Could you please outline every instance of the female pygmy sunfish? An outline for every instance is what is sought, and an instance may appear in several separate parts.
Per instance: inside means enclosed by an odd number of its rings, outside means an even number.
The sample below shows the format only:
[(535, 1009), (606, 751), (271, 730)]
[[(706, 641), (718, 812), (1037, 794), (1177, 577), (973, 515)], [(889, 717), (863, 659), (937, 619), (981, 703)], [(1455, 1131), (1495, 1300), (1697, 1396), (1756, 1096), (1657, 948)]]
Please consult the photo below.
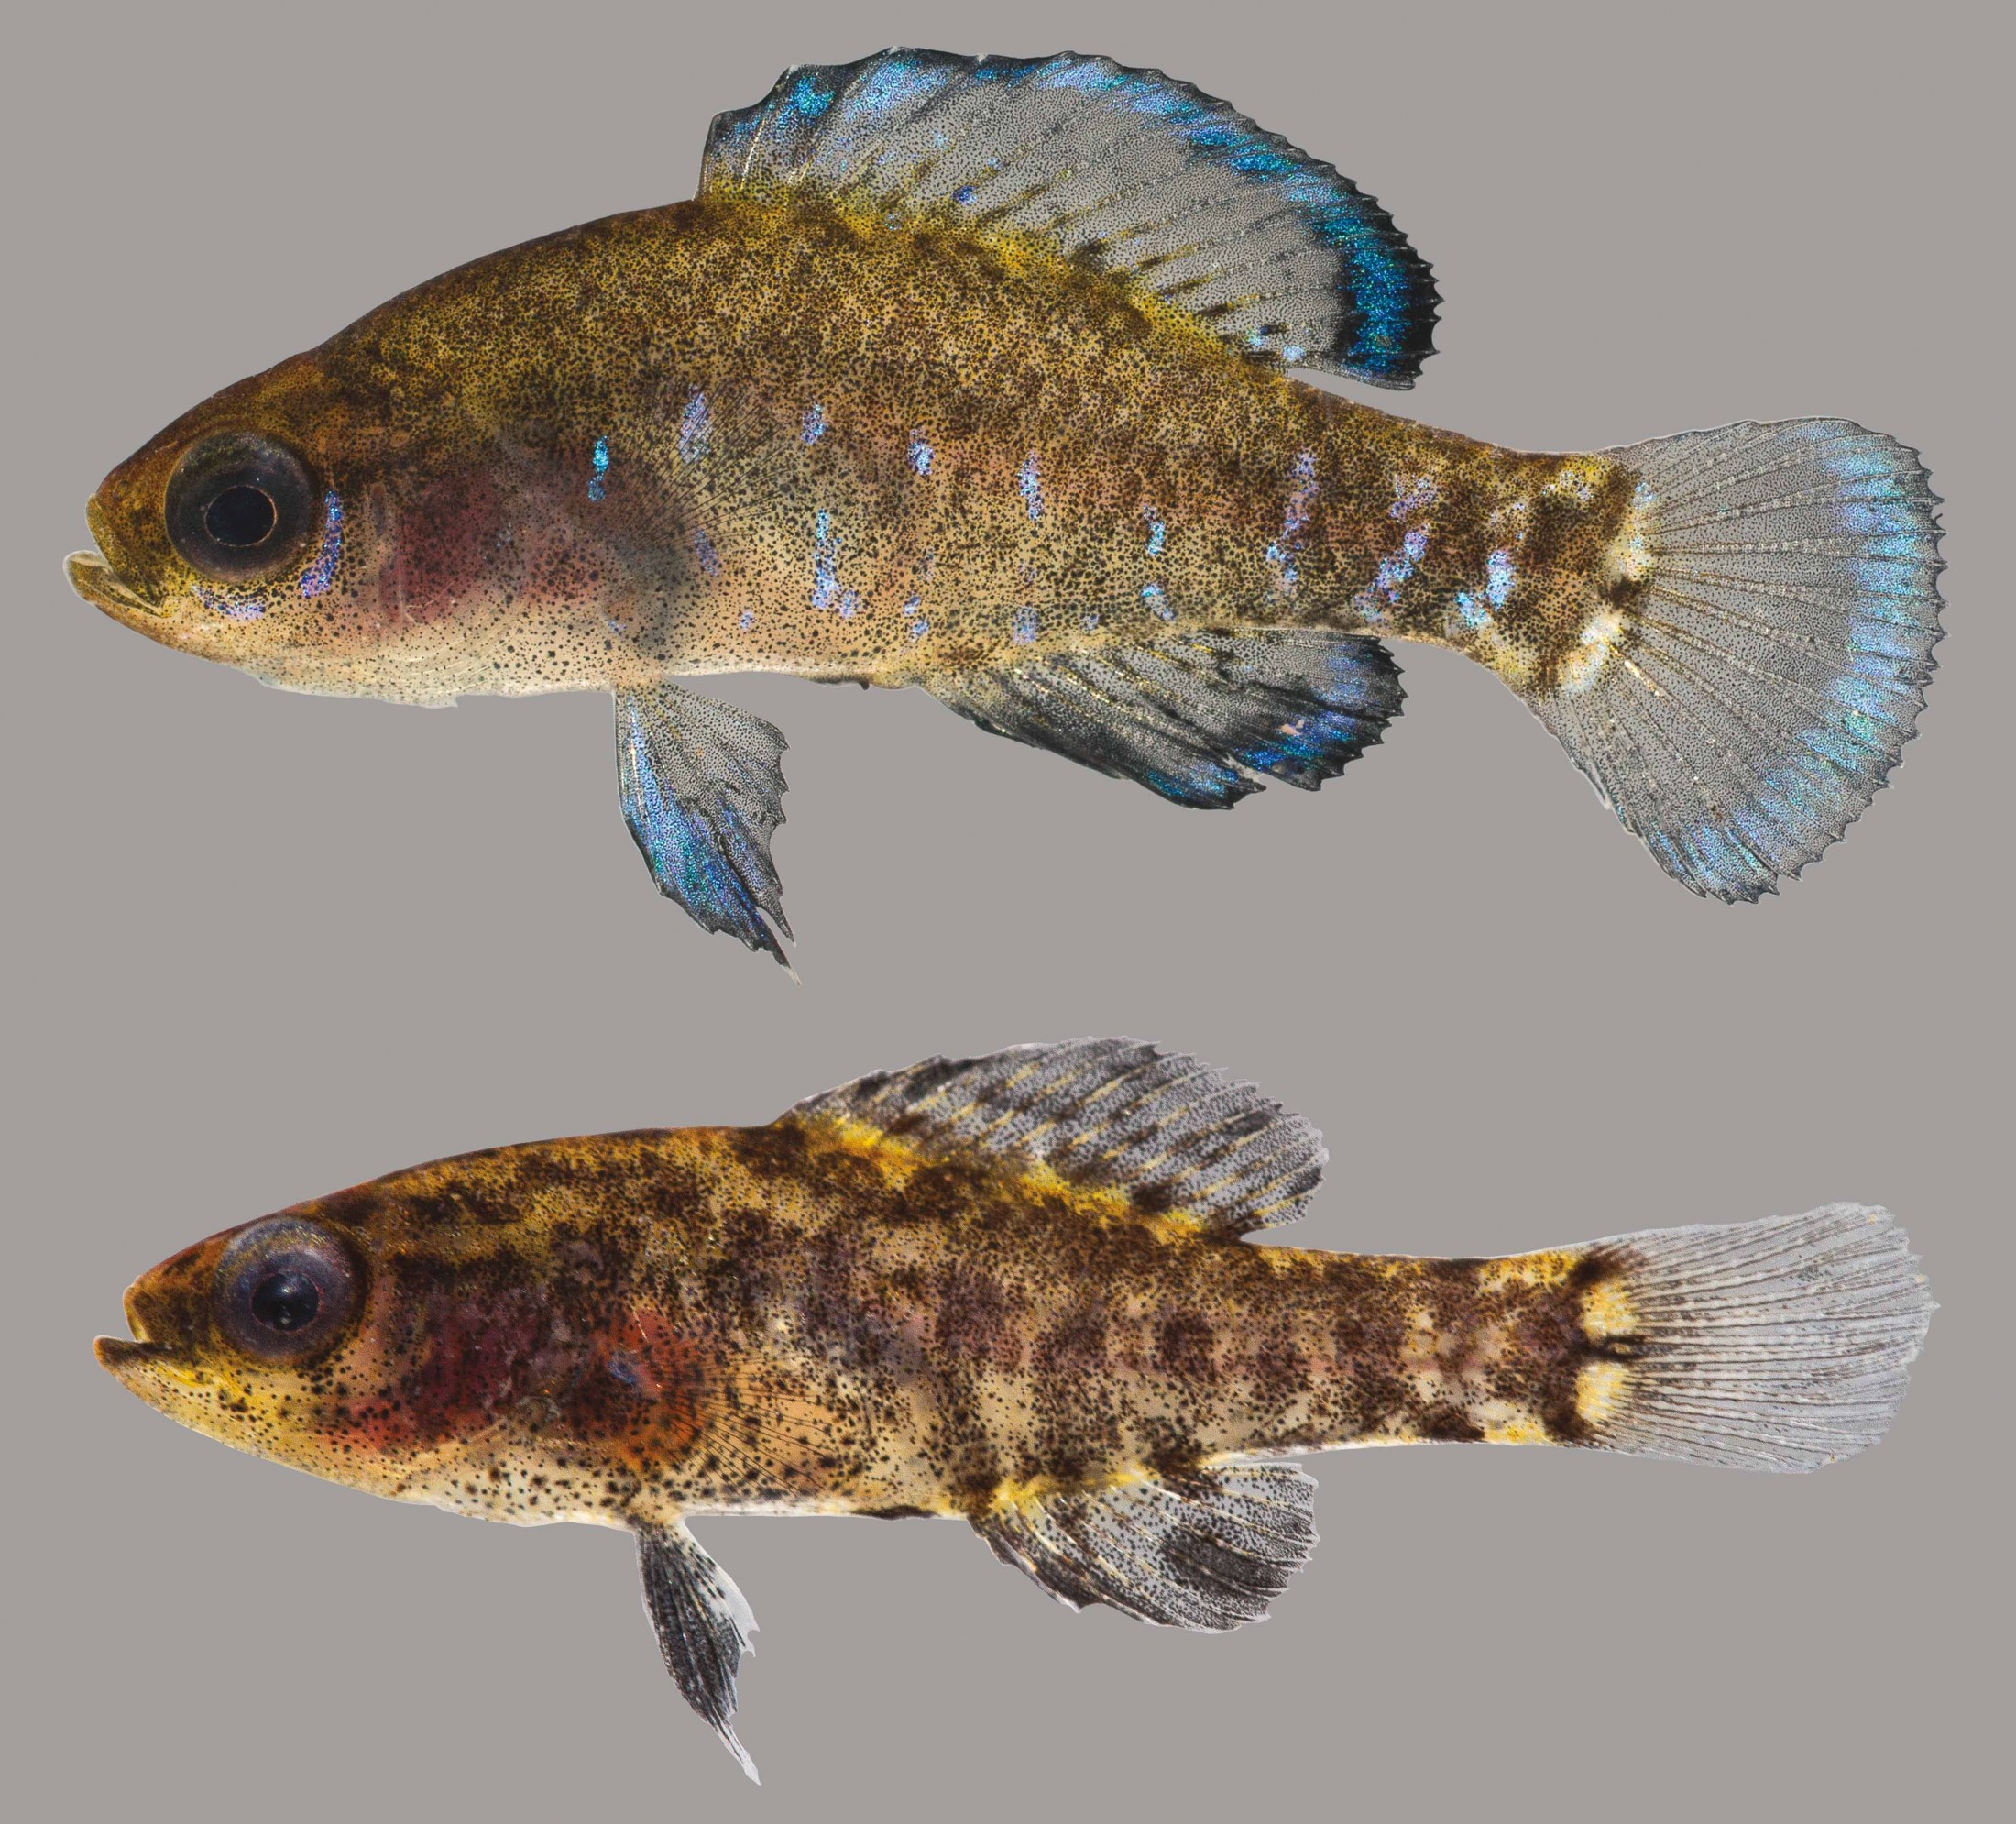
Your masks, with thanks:
[(763, 103), (715, 121), (693, 201), (612, 217), (477, 260), (393, 300), (316, 348), (225, 390), (174, 423), (103, 482), (88, 511), (100, 551), (69, 560), (75, 588), (128, 627), (290, 688), (438, 703), (466, 693), (612, 690), (624, 812), (661, 887), (700, 920), (782, 957), (782, 896), (768, 850), (783, 792), (777, 730), (670, 678), (749, 669), (927, 690), (976, 723), (1200, 807), (1227, 807), (1270, 777), (1313, 789), (1380, 736), (1402, 700), (1386, 636), (1452, 646), (1495, 669), (1528, 703), (1664, 867), (1697, 893), (1752, 900), (1817, 856), (1871, 800), (1913, 729), (1938, 634), (1934, 499), (1912, 451), (1838, 419), (1740, 424), (1585, 455), (1518, 454), (1382, 413), (1290, 379), (1295, 367), (1405, 388), (1430, 352), (1437, 290), (1389, 216), (1338, 172), (1182, 82), (1077, 54), (1024, 61), (898, 49), (847, 66), (789, 71)]
[(1245, 1245), (1247, 1234), (1296, 1217), (1326, 1160), (1317, 1131), (1245, 1085), (1146, 1045), (1088, 1039), (877, 1074), (801, 1104), (767, 1126), (635, 1132), (499, 1148), (409, 1170), (212, 1236), (145, 1274), (125, 1299), (134, 1341), (99, 1339), (98, 1358), (143, 1400), (223, 1442), (375, 1493), (520, 1523), (586, 1520), (637, 1533), (648, 1610), (683, 1694), (733, 1747), (734, 1679), (753, 1621), (740, 1593), (685, 1529), (695, 1513), (953, 1515), (1067, 1605), (1105, 1603), (1147, 1621), (1222, 1631), (1261, 1617), (1313, 1546), (1311, 1479), (1268, 1458), (1339, 1446), (1454, 1440), (1578, 1445), (1773, 1469), (1812, 1468), (1874, 1443), (1893, 1414), (1934, 1309), (1903, 1236), (1883, 1211), (1846, 1204), (1744, 1225), (1676, 1228), (1490, 1260), (1382, 1258)]

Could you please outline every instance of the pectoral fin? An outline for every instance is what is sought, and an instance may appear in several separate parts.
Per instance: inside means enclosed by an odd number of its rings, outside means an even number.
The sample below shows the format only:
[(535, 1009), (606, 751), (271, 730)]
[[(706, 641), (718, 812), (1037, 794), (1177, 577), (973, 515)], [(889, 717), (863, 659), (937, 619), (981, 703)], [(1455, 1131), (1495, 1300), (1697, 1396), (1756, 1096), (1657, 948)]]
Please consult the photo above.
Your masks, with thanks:
[(1145, 1622), (1222, 1632), (1262, 1618), (1314, 1547), (1313, 1480), (1293, 1467), (1256, 1466), (1167, 1478), (1152, 1476), (1108, 1489), (1001, 1500), (972, 1524), (997, 1556), (1023, 1570), (1057, 1599), (1074, 1609), (1101, 1602)]
[(695, 1711), (720, 1735), (751, 1780), (761, 1784), (755, 1766), (733, 1729), (737, 1672), (756, 1625), (750, 1607), (737, 1587), (679, 1522), (669, 1527), (640, 1527), (637, 1533), (645, 1600), (668, 1671)]
[(772, 834), (784, 819), (782, 804), (784, 784), (779, 760), (787, 744), (776, 727), (733, 707), (667, 686), (615, 699), (620, 793), (626, 820), (662, 892), (678, 901), (705, 929), (729, 932), (752, 950), (765, 950), (789, 969), (775, 931), (792, 935), (783, 911), (780, 883), (769, 852)]

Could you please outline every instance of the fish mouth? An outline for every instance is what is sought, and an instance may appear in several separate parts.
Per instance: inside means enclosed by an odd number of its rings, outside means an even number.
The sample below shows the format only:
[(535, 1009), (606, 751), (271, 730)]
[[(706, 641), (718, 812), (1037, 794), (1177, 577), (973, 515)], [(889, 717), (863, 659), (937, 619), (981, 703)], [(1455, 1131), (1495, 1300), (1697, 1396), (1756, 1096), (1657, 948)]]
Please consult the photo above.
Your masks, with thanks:
[(102, 1335), (93, 1341), (93, 1353), (100, 1365), (115, 1374), (123, 1376), (127, 1370), (143, 1367), (168, 1364), (175, 1360), (175, 1352), (164, 1346), (148, 1342)]
[(168, 619), (166, 611), (147, 602), (124, 583), (96, 550), (71, 553), (65, 560), (66, 576), (76, 594), (115, 619), (125, 621), (139, 617), (158, 621)]
[(192, 1382), (195, 1377), (179, 1349), (154, 1339), (141, 1304), (145, 1295), (137, 1288), (128, 1291), (124, 1306), (131, 1338), (100, 1335), (93, 1342), (93, 1354), (99, 1364), (130, 1386), (135, 1377), (159, 1374)]

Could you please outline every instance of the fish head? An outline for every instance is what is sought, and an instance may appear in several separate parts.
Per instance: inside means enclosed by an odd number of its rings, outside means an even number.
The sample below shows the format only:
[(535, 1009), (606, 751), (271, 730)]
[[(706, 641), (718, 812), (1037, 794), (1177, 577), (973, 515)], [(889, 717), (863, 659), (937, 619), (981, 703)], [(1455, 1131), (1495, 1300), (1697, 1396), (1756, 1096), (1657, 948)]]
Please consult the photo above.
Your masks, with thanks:
[(244, 1451), (378, 1494), (515, 1521), (608, 1516), (602, 1474), (633, 1478), (643, 1461), (665, 1463), (692, 1442), (699, 1424), (701, 1378), (694, 1342), (671, 1313), (662, 1276), (643, 1291), (631, 1273), (631, 1247), (588, 1210), (558, 1142), (435, 1161), (214, 1235), (141, 1275), (124, 1298), (130, 1338), (99, 1337), (97, 1359), (137, 1397), (190, 1428)]
[(290, 1212), (225, 1231), (172, 1256), (134, 1281), (123, 1301), (131, 1338), (99, 1337), (94, 1346), (98, 1361), (139, 1398), (191, 1428), (239, 1448), (340, 1480), (357, 1479), (336, 1467), (342, 1440), (330, 1420), (339, 1401), (365, 1398), (376, 1369), (370, 1250), (356, 1232), (307, 1214)]
[(87, 504), (87, 518), (97, 549), (71, 555), (65, 567), (76, 593), (118, 621), (160, 643), (284, 680), (290, 655), (372, 638), (381, 577), (392, 556), (382, 513), (372, 502), (375, 456), (383, 449), (382, 412), (365, 391), (338, 384), (316, 357), (308, 354), (233, 386), (178, 419), (106, 476)]

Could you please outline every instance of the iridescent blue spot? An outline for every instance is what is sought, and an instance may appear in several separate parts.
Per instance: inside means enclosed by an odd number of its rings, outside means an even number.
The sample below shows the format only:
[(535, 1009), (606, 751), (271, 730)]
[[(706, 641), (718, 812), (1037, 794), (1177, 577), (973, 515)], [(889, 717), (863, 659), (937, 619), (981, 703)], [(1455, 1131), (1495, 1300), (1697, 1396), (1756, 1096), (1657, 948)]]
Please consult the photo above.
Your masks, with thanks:
[(1081, 617), (1081, 625), (1085, 632), (1096, 632), (1100, 623), (1100, 617), (1096, 611), (1089, 611)]
[(1395, 499), (1388, 510), (1389, 517), (1397, 520), (1405, 520), (1434, 504), (1440, 495), (1434, 480), (1425, 476), (1401, 476), (1394, 478)]
[(1019, 471), (1017, 482), (1018, 489), (1032, 521), (1039, 520), (1044, 510), (1038, 468), (1038, 454), (1032, 449)]
[(1162, 555), (1166, 541), (1166, 525), (1160, 519), (1152, 520), (1146, 545), (1147, 555), (1157, 556)]
[(678, 435), (678, 453), (683, 463), (694, 463), (706, 455), (711, 433), (711, 413), (704, 392), (696, 391), (689, 400), (683, 412)]
[(1487, 557), (1485, 594), (1493, 608), (1502, 608), (1511, 596), (1516, 575), (1509, 549), (1500, 548), (1491, 552)]
[(228, 596), (199, 585), (196, 590), (197, 597), (206, 607), (230, 620), (247, 621), (261, 617), (265, 611), (265, 603), (257, 596)]
[(838, 611), (842, 619), (850, 619), (860, 605), (861, 598), (857, 590), (848, 589), (841, 594)]
[(824, 609), (831, 605), (838, 588), (837, 567), (838, 538), (833, 534), (830, 512), (822, 509), (816, 511), (814, 568), (811, 604), (815, 609)]
[(833, 93), (819, 90), (809, 76), (801, 76), (793, 92), (790, 105), (806, 119), (816, 119), (829, 108), (834, 98)]
[(696, 525), (691, 531), (691, 544), (704, 573), (710, 577), (718, 575), (721, 567), (718, 556), (705, 529)]
[(915, 472), (921, 477), (928, 474), (933, 457), (932, 448), (920, 434), (913, 433), (908, 450), (908, 459)]
[(610, 456), (607, 437), (597, 437), (591, 452), (591, 467), (593, 472), (587, 485), (587, 498), (592, 501), (598, 501), (605, 497), (607, 474), (610, 465)]
[(929, 632), (928, 621), (919, 619), (910, 623), (908, 628), (909, 637), (914, 641), (921, 639)]
[[(328, 591), (342, 554), (344, 512), (339, 497), (333, 491), (324, 491), (324, 522), (315, 555), (301, 577), (299, 585), (301, 594), (307, 599), (318, 597)], [(254, 614), (264, 610), (255, 608)]]
[(1466, 592), (1458, 592), (1455, 597), (1455, 602), (1459, 614), (1467, 625), (1474, 630), (1480, 630), (1489, 623), (1491, 617), (1488, 610), (1480, 605), (1473, 596)]
[(1166, 601), (1164, 590), (1158, 584), (1149, 583), (1140, 590), (1142, 599), (1151, 611), (1165, 621), (1173, 620), (1174, 610)]
[(807, 446), (816, 443), (827, 428), (827, 418), (824, 406), (816, 401), (807, 407), (804, 414), (801, 431), (801, 442)]
[(745, 608), (739, 617), (739, 626), (742, 632), (751, 631), (755, 623), (755, 615), (753, 610)]
[(951, 77), (946, 71), (921, 71), (914, 61), (897, 57), (859, 81), (857, 88), (849, 93), (844, 111), (848, 118), (872, 119), (889, 115), (904, 103), (924, 100), (946, 87)]
[(1036, 636), (1038, 622), (1036, 611), (1033, 607), (1025, 606), (1015, 609), (1012, 621), (1012, 635), (1017, 643), (1028, 643), (1033, 642)]
[(976, 200), (977, 192), (973, 185), (963, 185), (953, 192), (953, 201), (961, 206), (970, 205)]

